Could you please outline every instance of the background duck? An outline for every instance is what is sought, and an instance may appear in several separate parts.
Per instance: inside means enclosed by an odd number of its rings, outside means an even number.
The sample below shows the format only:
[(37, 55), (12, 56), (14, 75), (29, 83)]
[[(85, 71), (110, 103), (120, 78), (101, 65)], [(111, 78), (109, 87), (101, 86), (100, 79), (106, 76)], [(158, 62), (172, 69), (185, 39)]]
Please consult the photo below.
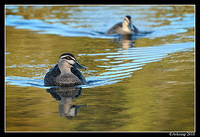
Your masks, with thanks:
[(83, 66), (78, 63), (75, 58), (71, 53), (64, 53), (59, 57), (58, 64), (57, 64), (46, 73), (44, 80), (44, 85), (47, 86), (63, 86), (78, 85), (82, 85), (87, 83), (84, 77), (80, 71), (76, 68), (85, 69), (87, 68)]
[(123, 22), (120, 22), (116, 24), (108, 30), (107, 34), (118, 34), (129, 35), (133, 33), (138, 33), (139, 31), (133, 24), (132, 26), (131, 18), (128, 14), (124, 19)]

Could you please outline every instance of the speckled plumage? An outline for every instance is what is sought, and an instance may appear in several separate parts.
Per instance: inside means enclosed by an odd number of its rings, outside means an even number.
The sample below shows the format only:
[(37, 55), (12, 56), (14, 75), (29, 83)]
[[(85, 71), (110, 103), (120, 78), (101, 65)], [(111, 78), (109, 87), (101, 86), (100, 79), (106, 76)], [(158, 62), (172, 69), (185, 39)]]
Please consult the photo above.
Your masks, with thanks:
[[(71, 67), (69, 73), (61, 73), (61, 71), (58, 64), (56, 64), (53, 69), (52, 67), (46, 74), (44, 80), (44, 85), (47, 86), (67, 86), (78, 85), (87, 84), (87, 83), (84, 77), (80, 71), (74, 66)], [(62, 54), (60, 57), (62, 56), (69, 55), (68, 53), (66, 54)], [(72, 54), (69, 56), (75, 57)]]
[(87, 83), (84, 77), (81, 73), (76, 67), (72, 67), (71, 70), (72, 74), (66, 74), (61, 76), (60, 74), (61, 74), (60, 70), (58, 66), (58, 64), (56, 64), (54, 68), (51, 68), (47, 74), (45, 76), (44, 81), (44, 85), (47, 86), (58, 86), (69, 85), (67, 86), (74, 85), (78, 85), (85, 84)]

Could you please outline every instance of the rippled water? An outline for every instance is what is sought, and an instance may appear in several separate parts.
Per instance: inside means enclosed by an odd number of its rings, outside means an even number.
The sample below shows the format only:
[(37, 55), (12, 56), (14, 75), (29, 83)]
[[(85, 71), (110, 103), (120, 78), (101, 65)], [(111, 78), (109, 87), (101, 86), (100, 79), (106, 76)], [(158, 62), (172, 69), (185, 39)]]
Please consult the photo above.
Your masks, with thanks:
[[(5, 25), (6, 24), (6, 97), (6, 130), (10, 131), (194, 131), (194, 16), (194, 6), (40, 6), (12, 6), (10, 5), (6, 7)], [(66, 51), (75, 55), (79, 63), (87, 67), (87, 71), (81, 71), (86, 78), (88, 84), (70, 88), (48, 87), (44, 86), (43, 79), (46, 72), (56, 64), (60, 55)], [(135, 26), (140, 30), (140, 34), (135, 34), (131, 36), (107, 35), (106, 31), (114, 24), (121, 21), (125, 15), (130, 15)]]

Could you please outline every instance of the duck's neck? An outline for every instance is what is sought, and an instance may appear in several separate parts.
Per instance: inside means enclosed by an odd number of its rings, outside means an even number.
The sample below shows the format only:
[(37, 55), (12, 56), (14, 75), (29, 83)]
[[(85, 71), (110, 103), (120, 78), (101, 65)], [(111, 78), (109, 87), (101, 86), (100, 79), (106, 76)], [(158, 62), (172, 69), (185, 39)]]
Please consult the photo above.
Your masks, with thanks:
[[(127, 25), (126, 25), (123, 21), (122, 26), (123, 31), (127, 32), (131, 32), (131, 31)], [(130, 23), (129, 25), (131, 25)]]
[(58, 64), (59, 68), (61, 72), (61, 75), (69, 73), (73, 73), (71, 72), (71, 68), (66, 62), (62, 62)]

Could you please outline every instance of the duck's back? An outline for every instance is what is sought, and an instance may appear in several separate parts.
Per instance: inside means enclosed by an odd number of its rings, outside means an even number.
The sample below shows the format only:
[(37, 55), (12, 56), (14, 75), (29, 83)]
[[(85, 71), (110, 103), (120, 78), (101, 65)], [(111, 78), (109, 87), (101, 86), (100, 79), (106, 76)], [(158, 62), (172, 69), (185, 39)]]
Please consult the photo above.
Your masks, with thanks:
[[(122, 27), (122, 22), (116, 24), (108, 30), (107, 34), (131, 34), (126, 32), (125, 32)], [(132, 24), (134, 31), (133, 29), (132, 33), (139, 33), (139, 30), (133, 25)]]
[(108, 30), (107, 34), (117, 34), (121, 33), (122, 29), (122, 22), (116, 24)]
[(77, 68), (73, 67), (72, 66), (71, 71), (74, 75), (78, 77), (81, 82), (81, 84), (87, 84), (86, 80), (84, 76), (82, 74)]
[(59, 69), (58, 64), (56, 64), (53, 69), (52, 67), (49, 71), (49, 72), (46, 73), (44, 80), (44, 85), (47, 86), (54, 86), (55, 84), (54, 85), (57, 75), (58, 77), (61, 73), (61, 71)]

